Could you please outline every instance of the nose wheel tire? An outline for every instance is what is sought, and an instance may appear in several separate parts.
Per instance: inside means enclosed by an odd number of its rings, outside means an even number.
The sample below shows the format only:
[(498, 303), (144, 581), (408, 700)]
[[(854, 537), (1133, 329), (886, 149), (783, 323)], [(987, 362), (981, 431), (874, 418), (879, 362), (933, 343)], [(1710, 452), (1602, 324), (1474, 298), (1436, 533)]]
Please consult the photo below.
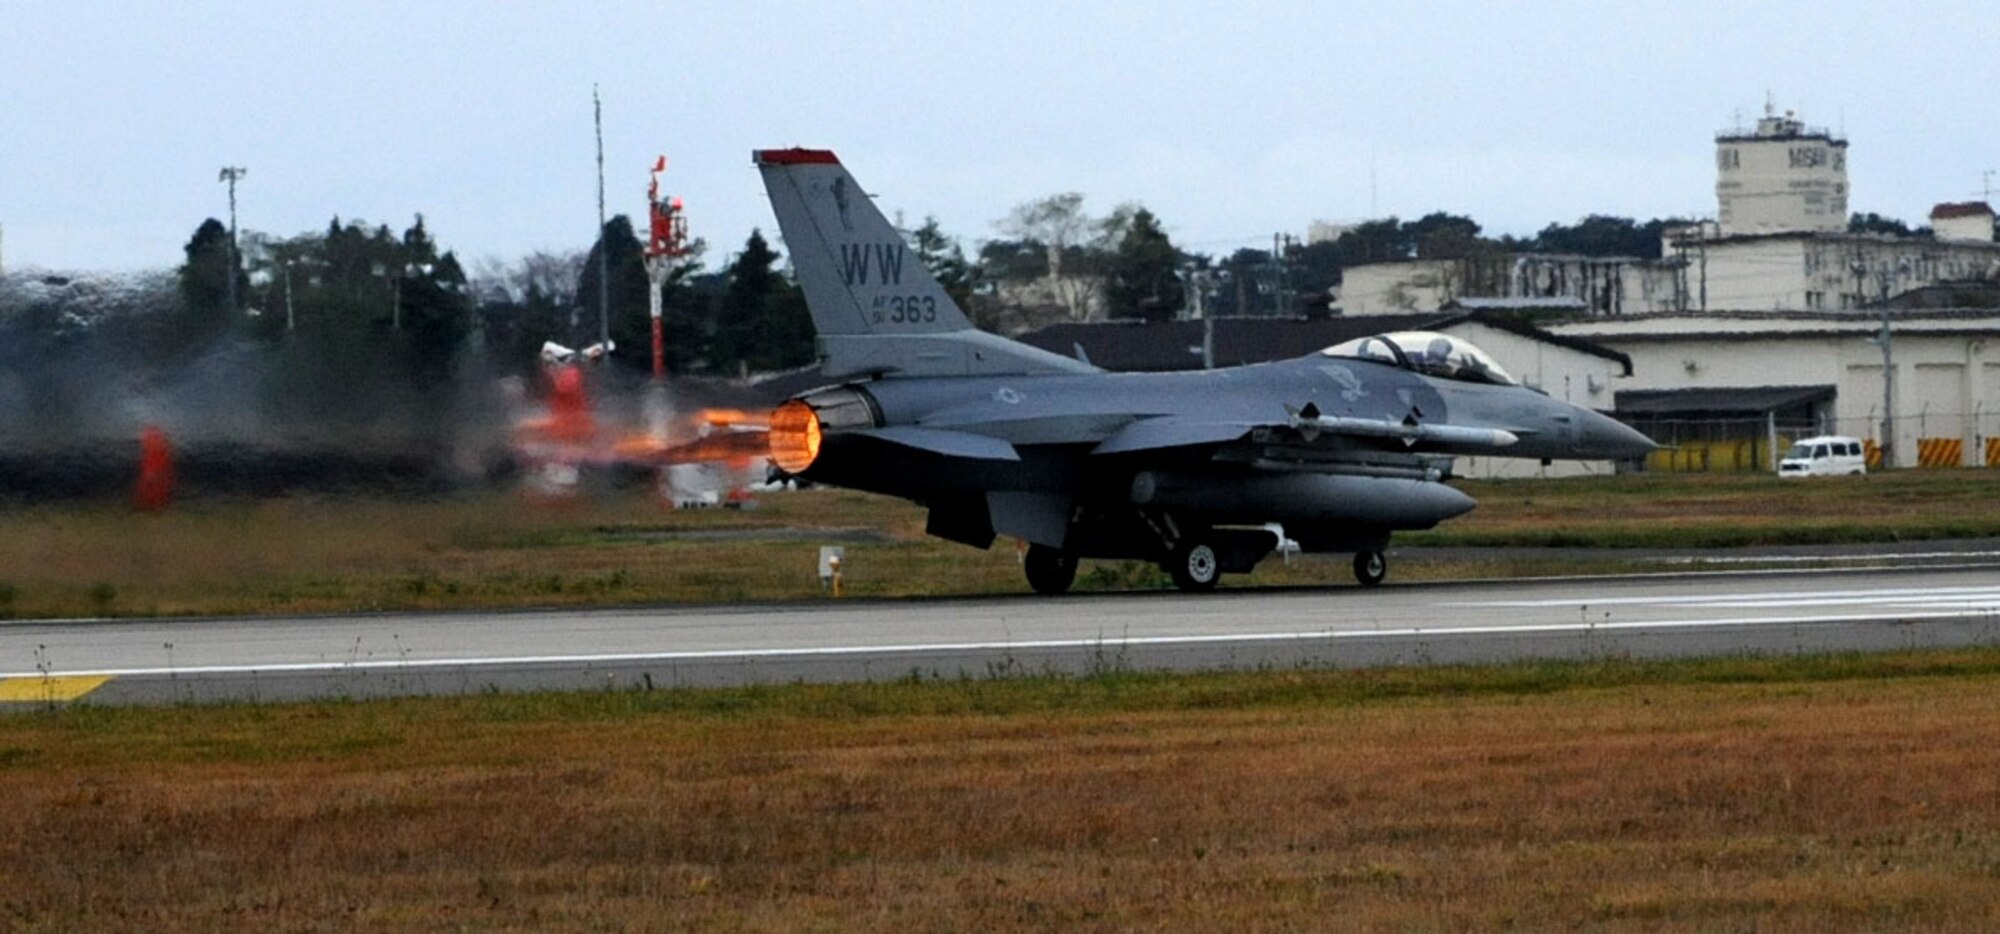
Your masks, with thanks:
[(1381, 584), (1386, 576), (1387, 567), (1386, 556), (1380, 551), (1365, 551), (1356, 553), (1353, 568), (1357, 580), (1362, 586), (1371, 587)]
[(1167, 568), (1176, 587), (1185, 592), (1206, 592), (1214, 589), (1219, 581), (1220, 573), (1219, 559), (1213, 545), (1200, 539), (1189, 539), (1174, 549)]
[(1074, 582), (1077, 569), (1077, 558), (1056, 548), (1031, 543), (1023, 560), (1024, 568), (1028, 582), (1036, 593), (1044, 595), (1059, 595), (1067, 592)]

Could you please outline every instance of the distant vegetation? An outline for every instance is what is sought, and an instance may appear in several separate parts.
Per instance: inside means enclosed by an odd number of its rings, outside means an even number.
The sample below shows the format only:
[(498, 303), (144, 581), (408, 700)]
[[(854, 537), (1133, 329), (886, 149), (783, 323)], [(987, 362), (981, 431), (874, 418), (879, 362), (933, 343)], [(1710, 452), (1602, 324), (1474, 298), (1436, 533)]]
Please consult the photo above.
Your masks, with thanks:
[[(285, 236), (246, 230), (233, 263), (226, 226), (212, 218), (198, 223), (172, 276), (130, 276), (112, 280), (17, 272), (0, 280), (0, 372), (30, 372), (60, 358), (67, 365), (106, 359), (152, 371), (172, 370), (224, 342), (240, 341), (295, 368), (433, 387), (475, 363), (491, 373), (528, 373), (544, 340), (578, 347), (595, 341), (606, 308), (617, 364), (640, 372), (650, 366), (647, 283), (639, 241), (627, 216), (613, 217), (590, 249), (483, 260), (471, 268), (450, 248), (434, 241), (419, 214), (399, 235), (386, 225), (333, 218), (324, 230)], [(1007, 331), (1065, 319), (1174, 317), (1200, 288), (1209, 314), (1290, 314), (1309, 309), (1354, 264), (1517, 251), (1658, 258), (1661, 230), (1682, 220), (1588, 216), (1573, 224), (1552, 223), (1531, 237), (1488, 236), (1473, 218), (1438, 211), (1410, 221), (1392, 217), (1357, 224), (1333, 240), (1308, 244), (1286, 236), (1272, 249), (1245, 248), (1217, 256), (1184, 250), (1169, 235), (1170, 221), (1133, 202), (1098, 217), (1072, 191), (1021, 204), (972, 252), (929, 217), (907, 234), (917, 256), (981, 321)], [(812, 336), (802, 295), (762, 232), (754, 230), (724, 262), (711, 266), (703, 240), (670, 271), (663, 308), (669, 368), (676, 373), (726, 376), (786, 369), (812, 362)], [(1854, 216), (1852, 230), (1906, 234), (1926, 232), (1874, 214)], [(608, 281), (600, 291), (598, 254), (605, 254)]]
[[(324, 229), (287, 236), (245, 230), (233, 255), (226, 226), (211, 218), (194, 226), (178, 269), (113, 277), (15, 272), (0, 278), (0, 485), (20, 486), (21, 466), (51, 463), (49, 451), (132, 439), (141, 423), (164, 422), (188, 443), (307, 447), (355, 456), (358, 471), (383, 457), (442, 465), (470, 463), (467, 452), (493, 447), (511, 396), (495, 390), (510, 377), (530, 395), (540, 392), (536, 354), (546, 340), (577, 348), (596, 342), (605, 319), (614, 343), (608, 384), (636, 384), (650, 368), (649, 301), (641, 244), (628, 217), (613, 217), (589, 249), (467, 264), (416, 216), (399, 234), (387, 225), (333, 217)], [(1175, 245), (1168, 220), (1133, 202), (1097, 217), (1073, 191), (1020, 204), (973, 252), (929, 217), (907, 233), (914, 253), (984, 327), (1009, 334), (1057, 321), (1175, 317), (1196, 302), (1212, 316), (1323, 313), (1327, 294), (1352, 265), (1413, 258), (1445, 258), (1526, 250), (1596, 255), (1657, 256), (1664, 219), (1645, 221), (1594, 215), (1572, 224), (1550, 224), (1532, 237), (1488, 236), (1472, 218), (1439, 211), (1410, 221), (1392, 217), (1359, 224), (1331, 241), (1206, 255)], [(809, 314), (784, 260), (760, 231), (717, 263), (700, 239), (667, 276), (663, 320), (667, 367), (675, 376), (737, 377), (807, 366), (815, 356)], [(1899, 221), (1857, 214), (1856, 229), (1903, 232)], [(90, 473), (59, 466), (57, 481)]]

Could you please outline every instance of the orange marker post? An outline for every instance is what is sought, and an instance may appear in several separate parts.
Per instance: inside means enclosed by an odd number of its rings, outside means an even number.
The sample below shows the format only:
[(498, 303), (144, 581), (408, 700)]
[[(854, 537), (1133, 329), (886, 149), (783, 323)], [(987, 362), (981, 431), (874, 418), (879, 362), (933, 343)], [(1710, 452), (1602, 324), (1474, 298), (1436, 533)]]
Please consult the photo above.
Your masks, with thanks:
[(175, 486), (175, 476), (170, 442), (165, 432), (156, 426), (147, 425), (142, 431), (140, 440), (141, 452), (138, 477), (134, 492), (134, 501), (139, 510), (150, 513), (160, 513), (170, 504)]

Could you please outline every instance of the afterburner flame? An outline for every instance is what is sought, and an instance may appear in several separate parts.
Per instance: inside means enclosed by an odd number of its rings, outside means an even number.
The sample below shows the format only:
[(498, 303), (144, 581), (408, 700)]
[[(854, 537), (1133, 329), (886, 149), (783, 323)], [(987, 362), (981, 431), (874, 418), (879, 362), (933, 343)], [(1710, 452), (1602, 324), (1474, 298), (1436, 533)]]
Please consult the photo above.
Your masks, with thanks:
[(765, 420), (757, 415), (738, 409), (710, 408), (703, 408), (696, 413), (694, 420), (698, 425), (713, 428), (734, 428), (738, 427), (761, 428)]
[(811, 466), (817, 458), (822, 440), (822, 428), (816, 412), (804, 402), (794, 399), (783, 404), (773, 412), (770, 419), (769, 444), (771, 459), (780, 469), (793, 474), (801, 473)]

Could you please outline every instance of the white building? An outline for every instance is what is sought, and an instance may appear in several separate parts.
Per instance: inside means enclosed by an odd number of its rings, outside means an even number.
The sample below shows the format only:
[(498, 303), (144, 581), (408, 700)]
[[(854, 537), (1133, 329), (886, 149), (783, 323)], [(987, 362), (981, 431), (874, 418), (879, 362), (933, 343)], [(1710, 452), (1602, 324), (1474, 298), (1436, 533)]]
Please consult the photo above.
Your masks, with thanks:
[(1680, 267), (1675, 263), (1624, 257), (1499, 253), (1454, 259), (1414, 259), (1352, 266), (1344, 270), (1336, 301), (1343, 313), (1353, 315), (1428, 313), (1455, 306), (1470, 307), (1500, 303), (1510, 307), (1600, 316), (1677, 310), (1685, 307)]
[(1946, 282), (2000, 277), (2000, 245), (1992, 242), (1991, 211), (1986, 211), (1986, 239), (1903, 238), (1872, 234), (1794, 232), (1715, 239), (1683, 238), (1676, 243), (1676, 254), (1686, 262), (1680, 267), (1687, 283), (1688, 310), (1857, 310), (1902, 293)]
[(1723, 237), (1796, 232), (1840, 232), (1848, 228), (1846, 161), (1847, 142), (1820, 128), (1808, 128), (1789, 111), (1778, 117), (1770, 104), (1753, 131), (1729, 130), (1716, 135), (1718, 223)]
[(1754, 130), (1728, 130), (1716, 135), (1718, 219), (1668, 231), (1660, 259), (1504, 254), (1449, 260), (1405, 260), (1346, 268), (1337, 301), (1343, 313), (1360, 315), (1429, 312), (1472, 299), (1506, 300), (1520, 307), (1556, 309), (1573, 300), (1580, 314), (1607, 316), (1717, 310), (1836, 310), (1865, 308), (1893, 295), (1948, 282), (2000, 278), (2000, 244), (1995, 243), (1993, 210), (1983, 202), (1940, 204), (1931, 212), (1935, 238), (1848, 233), (1847, 142), (1822, 129), (1808, 128), (1789, 112), (1779, 117), (1767, 111)]
[(1993, 242), (1996, 234), (1995, 213), (1989, 204), (1981, 202), (1946, 203), (1937, 205), (1931, 210), (1930, 218), (1935, 237), (1940, 241)]
[(1307, 245), (1335, 241), (1358, 225), (1353, 223), (1322, 220), (1312, 220), (1308, 225), (1305, 241)]
[[(1883, 350), (1875, 339), (1881, 322), (1872, 316), (1797, 311), (1643, 315), (1555, 324), (1548, 330), (1612, 348), (1631, 357), (1634, 375), (1617, 386), (1616, 413), (1662, 442), (1682, 446), (1679, 456), (1710, 454), (1713, 445), (1743, 445), (1777, 433), (1786, 439), (1817, 432), (1848, 434), (1880, 443), (1884, 407)], [(1927, 466), (1991, 465), (2000, 451), (1988, 448), (2000, 435), (2000, 309), (1964, 311), (1900, 311), (1894, 320), (1892, 341), (1895, 387), (1892, 449), (1896, 466)], [(1768, 458), (1768, 447), (1751, 445), (1759, 461)], [(1656, 459), (1663, 465), (1677, 454), (1664, 452)]]
[(1768, 108), (1753, 131), (1729, 130), (1716, 135), (1718, 221), (1672, 231), (1662, 252), (1682, 269), (1689, 310), (1833, 310), (1862, 308), (1901, 293), (1945, 282), (2000, 277), (2000, 246), (1994, 243), (1992, 210), (1983, 203), (1938, 205), (1931, 214), (1934, 226), (1942, 219), (1945, 229), (1933, 238), (1848, 233), (1847, 141), (1823, 129), (1807, 127), (1790, 112), (1778, 117)]

